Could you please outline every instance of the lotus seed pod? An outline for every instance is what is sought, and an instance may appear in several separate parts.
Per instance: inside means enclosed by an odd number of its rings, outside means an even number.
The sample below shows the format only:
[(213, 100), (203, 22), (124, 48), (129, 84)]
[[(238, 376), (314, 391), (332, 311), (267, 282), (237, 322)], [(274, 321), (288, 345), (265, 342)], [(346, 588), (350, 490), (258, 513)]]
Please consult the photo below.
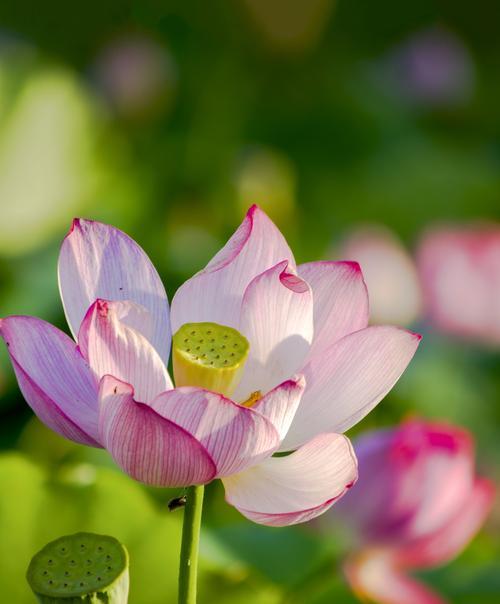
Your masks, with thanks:
[(176, 386), (194, 386), (221, 393), (227, 396), (231, 396), (240, 381), (249, 350), (249, 344), (245, 337), (233, 328), (213, 323), (206, 322), (202, 323), (189, 323), (182, 325), (173, 338), (173, 367)]
[(32, 558), (27, 573), (28, 583), (41, 604), (123, 604), (127, 604), (129, 587), (128, 560), (127, 550), (114, 537), (85, 533), (78, 533), (62, 537), (49, 543)]

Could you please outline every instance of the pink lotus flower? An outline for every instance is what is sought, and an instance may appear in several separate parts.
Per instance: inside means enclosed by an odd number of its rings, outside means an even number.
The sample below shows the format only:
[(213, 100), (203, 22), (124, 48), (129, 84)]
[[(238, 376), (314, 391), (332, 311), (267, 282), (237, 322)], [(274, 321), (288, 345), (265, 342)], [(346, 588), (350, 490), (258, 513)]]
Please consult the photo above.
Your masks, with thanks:
[(470, 100), (474, 92), (476, 74), (473, 59), (463, 40), (452, 32), (441, 27), (433, 27), (413, 34), (389, 56), (386, 67), (387, 74), (383, 81), (385, 87), (410, 103), (430, 107), (441, 107), (462, 105)]
[(336, 510), (351, 526), (357, 536), (358, 553), (351, 557), (346, 566), (347, 578), (356, 592), (380, 604), (443, 604), (443, 600), (423, 585), (407, 575), (407, 571), (437, 566), (455, 557), (467, 544), (481, 527), (492, 505), (494, 488), (487, 480), (475, 477), (473, 444), (469, 434), (460, 428), (441, 424), (410, 421), (395, 429), (374, 431), (361, 437), (356, 445), (361, 477), (358, 483)]
[(420, 274), (424, 290), (425, 302), (429, 318), (436, 327), (444, 332), (496, 345), (500, 344), (500, 228), (496, 226), (486, 227), (443, 228), (430, 231), (421, 242), (418, 257)]
[(388, 228), (378, 225), (373, 225), (352, 231), (341, 247), (341, 257), (355, 260), (360, 264), (369, 294), (371, 320), (376, 323), (381, 322), (392, 322), (398, 325), (409, 325), (420, 317), (422, 310), (422, 297), (419, 279), (414, 260), (396, 236)]
[[(364, 417), (392, 388), (415, 352), (421, 336), (393, 327), (368, 327), (368, 297), (359, 267), (356, 263), (318, 262), (296, 266), (293, 255), (280, 232), (264, 213), (254, 206), (230, 240), (205, 268), (182, 285), (173, 298), (171, 311), (160, 278), (142, 249), (121, 231), (97, 222), (76, 219), (60, 250), (59, 285), (67, 320), (76, 342), (43, 320), (19, 315), (1, 320), (0, 331), (7, 344), (21, 390), (33, 410), (49, 427), (75, 442), (107, 449), (119, 466), (133, 478), (154, 486), (183, 486), (207, 483), (216, 478), (223, 479), (227, 501), (247, 517), (262, 524), (283, 525), (305, 521), (323, 512), (351, 486), (357, 478), (357, 462), (348, 438), (340, 434)], [(167, 369), (172, 330), (176, 332), (190, 323), (201, 329), (206, 321), (216, 330), (235, 328), (250, 342), (248, 358), (231, 397), (192, 384), (174, 388)], [(176, 366), (176, 359), (195, 353), (177, 350), (174, 336), (174, 373), (193, 370), (192, 362)], [(288, 456), (272, 457), (278, 451), (295, 451)]]

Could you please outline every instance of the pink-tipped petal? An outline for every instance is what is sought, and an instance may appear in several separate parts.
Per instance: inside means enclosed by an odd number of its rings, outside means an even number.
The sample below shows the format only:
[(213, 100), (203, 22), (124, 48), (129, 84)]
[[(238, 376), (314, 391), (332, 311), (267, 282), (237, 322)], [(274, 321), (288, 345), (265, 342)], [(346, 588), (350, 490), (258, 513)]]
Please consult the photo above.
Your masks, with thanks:
[(172, 384), (162, 360), (153, 346), (142, 334), (126, 324), (120, 317), (136, 317), (133, 303), (97, 300), (89, 309), (82, 323), (78, 338), (80, 349), (98, 379), (107, 374), (134, 385), (136, 399), (142, 402), (149, 402), (161, 392), (172, 388)]
[(306, 385), (304, 377), (300, 375), (284, 382), (269, 392), (255, 403), (252, 408), (269, 419), (276, 429), (282, 441), (285, 437), (297, 410)]
[(218, 394), (197, 388), (184, 387), (175, 389), (161, 394), (151, 403), (151, 407), (161, 416), (175, 423), (199, 441), (211, 457), (216, 467), (216, 475), (220, 477), (239, 472), (250, 466), (258, 463), (271, 455), (279, 447), (279, 436), (272, 423), (263, 416), (252, 409), (241, 406)]
[(360, 267), (356, 262), (312, 262), (298, 266), (298, 273), (312, 288), (314, 303), (314, 337), (309, 356), (319, 355), (335, 342), (347, 334), (360, 330), (368, 325), (369, 309), (367, 290)]
[(285, 441), (284, 445), (292, 449), (302, 444), (317, 434), (326, 431), (343, 432), (357, 423), (390, 391), (408, 365), (419, 344), (420, 336), (402, 329), (388, 326), (374, 326), (355, 332), (344, 337), (319, 356), (313, 357), (303, 371), (307, 386), (300, 405)]
[(363, 602), (365, 600), (379, 604), (447, 604), (444, 600), (424, 585), (406, 575), (404, 570), (399, 567), (392, 550), (367, 550), (349, 560), (344, 567), (345, 574), (353, 590)]
[(402, 546), (397, 555), (398, 563), (409, 568), (418, 568), (431, 567), (449, 562), (454, 558), (466, 547), (483, 525), (492, 508), (495, 492), (492, 483), (487, 480), (479, 478), (475, 482), (467, 498), (464, 499), (459, 509), (450, 517), (445, 525), (426, 536)]
[(250, 350), (242, 379), (234, 395), (235, 400), (246, 400), (252, 391), (267, 392), (294, 374), (302, 366), (309, 351), (313, 335), (313, 301), (311, 289), (306, 282), (288, 270), (288, 261), (283, 261), (259, 275), (248, 286), (242, 299), (239, 329), (249, 340)]
[(141, 334), (150, 342), (152, 341), (154, 329), (153, 318), (150, 312), (144, 307), (136, 303), (129, 300), (123, 301), (114, 301), (112, 302), (114, 310), (117, 316), (122, 323), (133, 329)]
[(87, 310), (96, 299), (121, 300), (130, 300), (144, 307), (151, 315), (152, 326), (145, 324), (143, 333), (151, 342), (165, 363), (168, 362), (171, 335), (170, 331), (168, 302), (164, 287), (156, 270), (143, 250), (127, 235), (114, 227), (90, 220), (75, 219), (72, 226), (61, 247), (58, 269), (60, 291), (68, 323), (73, 334), (76, 337)]
[(133, 478), (146, 484), (161, 487), (177, 487), (207, 483), (215, 477), (216, 471), (215, 464), (203, 445), (181, 427), (158, 414), (150, 407), (134, 400), (132, 386), (110, 376), (104, 376), (101, 382), (99, 394), (99, 438), (118, 465)]
[(267, 216), (256, 206), (252, 206), (240, 226), (227, 243), (216, 255), (205, 268), (183, 284), (176, 293), (172, 301), (171, 318), (173, 332), (177, 331), (183, 323), (209, 321), (237, 328), (242, 297), (247, 286), (253, 278), (282, 260), (288, 259), (293, 267), (293, 255), (282, 234)]
[(226, 492), (226, 500), (252, 521), (271, 526), (283, 526), (308, 521), (327, 510), (357, 479), (357, 465), (355, 456), (349, 441), (345, 436), (334, 434), (321, 434), (290, 455), (283, 457), (273, 457), (239, 474), (223, 479)]
[(65, 334), (45, 321), (30, 316), (13, 316), (0, 320), (0, 334), (6, 342), (20, 388), (26, 400), (38, 417), (49, 427), (68, 439), (91, 446), (98, 446), (97, 415), (97, 383), (88, 365), (79, 352), (74, 342)]

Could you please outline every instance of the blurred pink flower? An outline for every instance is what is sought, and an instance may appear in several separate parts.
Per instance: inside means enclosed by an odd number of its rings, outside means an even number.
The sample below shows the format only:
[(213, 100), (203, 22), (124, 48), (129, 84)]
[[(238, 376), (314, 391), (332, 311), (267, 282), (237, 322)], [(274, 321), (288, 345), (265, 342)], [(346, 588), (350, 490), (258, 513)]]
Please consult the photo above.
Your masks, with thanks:
[(168, 50), (152, 37), (136, 34), (118, 38), (109, 42), (97, 58), (94, 68), (94, 73), (97, 85), (118, 113), (127, 118), (140, 118), (163, 111), (172, 102), (177, 84), (177, 70), (173, 59)]
[(422, 297), (419, 279), (415, 264), (411, 256), (396, 236), (388, 229), (379, 225), (357, 228), (351, 232), (341, 247), (341, 257), (357, 261), (360, 265), (368, 289), (370, 304), (370, 319), (375, 323), (384, 323), (388, 322), (400, 325), (409, 325), (420, 317), (422, 310)]
[(347, 578), (356, 592), (381, 604), (442, 604), (443, 600), (426, 587), (407, 575), (408, 571), (436, 566), (446, 562), (457, 556), (479, 530), (491, 508), (494, 494), (491, 482), (475, 476), (473, 443), (468, 432), (455, 426), (412, 420), (394, 429), (376, 431), (363, 435), (356, 444), (360, 475), (357, 485), (342, 501), (336, 512), (354, 529), (357, 539), (357, 553), (352, 556), (346, 566)]
[[(249, 518), (262, 524), (283, 525), (306, 521), (329, 508), (357, 479), (357, 463), (348, 439), (340, 434), (358, 422), (388, 393), (406, 367), (417, 347), (421, 336), (393, 327), (369, 327), (367, 294), (359, 267), (356, 263), (316, 262), (296, 266), (293, 255), (281, 233), (265, 214), (254, 205), (234, 235), (205, 268), (183, 284), (174, 296), (171, 311), (159, 275), (142, 249), (122, 231), (97, 222), (76, 219), (60, 250), (59, 283), (66, 317), (77, 343), (48, 323), (34, 317), (16, 316), (3, 319), (0, 324), (23, 395), (42, 421), (64, 436), (82, 444), (105, 447), (123, 470), (139, 481), (158, 486), (186, 486), (223, 478), (227, 501)], [(250, 341), (249, 357), (233, 399), (247, 402), (251, 393), (260, 392), (251, 408), (219, 394), (197, 387), (173, 387), (167, 368), (172, 333), (185, 324), (206, 321), (236, 328)], [(276, 451), (293, 451), (289, 456), (272, 457)]]
[(475, 83), (475, 64), (462, 39), (451, 31), (441, 27), (432, 27), (413, 34), (388, 56), (382, 66), (382, 84), (393, 93), (410, 103), (428, 107), (457, 106), (469, 101), (473, 94)]
[(423, 286), (427, 313), (430, 320), (438, 329), (456, 335), (498, 345), (500, 341), (500, 227), (496, 226), (486, 227), (443, 228), (431, 230), (423, 238), (419, 247), (418, 258), (419, 269)]

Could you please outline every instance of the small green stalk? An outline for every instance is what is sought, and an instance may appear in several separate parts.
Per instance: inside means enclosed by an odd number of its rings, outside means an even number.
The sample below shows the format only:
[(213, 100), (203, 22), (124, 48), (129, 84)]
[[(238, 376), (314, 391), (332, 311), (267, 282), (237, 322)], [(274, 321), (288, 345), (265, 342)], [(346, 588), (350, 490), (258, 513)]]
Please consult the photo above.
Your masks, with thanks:
[(65, 536), (49, 543), (32, 558), (27, 573), (27, 579), (40, 604), (127, 604), (129, 587), (128, 554), (124, 546), (112, 537), (87, 533), (78, 533), (73, 535)]
[(183, 529), (180, 562), (178, 604), (196, 604), (197, 594), (197, 575), (199, 544), (201, 522), (204, 491), (204, 485), (188, 487), (184, 514)]

